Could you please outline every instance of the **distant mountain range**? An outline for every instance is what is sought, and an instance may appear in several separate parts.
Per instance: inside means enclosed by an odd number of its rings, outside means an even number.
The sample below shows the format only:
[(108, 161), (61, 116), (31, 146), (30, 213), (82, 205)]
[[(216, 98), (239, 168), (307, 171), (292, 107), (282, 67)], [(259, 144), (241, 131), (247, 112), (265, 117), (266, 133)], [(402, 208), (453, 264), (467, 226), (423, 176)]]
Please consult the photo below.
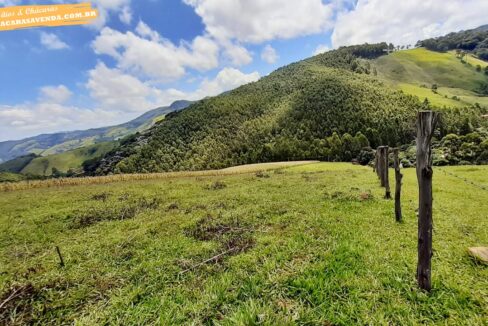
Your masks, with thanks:
[(188, 101), (177, 101), (166, 107), (161, 107), (147, 112), (132, 121), (118, 125), (93, 129), (78, 131), (63, 132), (51, 134), (44, 134), (20, 140), (0, 142), (0, 162), (4, 162), (21, 156), (25, 156), (32, 153), (43, 156), (62, 153), (71, 150), (104, 142), (116, 140), (131, 134), (149, 129), (156, 122), (164, 118), (166, 114), (184, 109), (189, 106), (192, 102)]

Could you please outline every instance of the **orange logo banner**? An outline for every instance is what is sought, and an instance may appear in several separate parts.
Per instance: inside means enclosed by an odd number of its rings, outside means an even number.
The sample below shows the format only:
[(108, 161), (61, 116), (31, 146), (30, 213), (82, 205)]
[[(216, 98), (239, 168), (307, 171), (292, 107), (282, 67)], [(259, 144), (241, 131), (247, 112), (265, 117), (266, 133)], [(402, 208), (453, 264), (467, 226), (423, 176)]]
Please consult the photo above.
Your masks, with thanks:
[(43, 5), (23, 6), (17, 6), (0, 8), (0, 31), (4, 31), (17, 29), (34, 27), (55, 26), (76, 25), (87, 24), (98, 17), (98, 11), (92, 8), (90, 3), (82, 3), (78, 4)]

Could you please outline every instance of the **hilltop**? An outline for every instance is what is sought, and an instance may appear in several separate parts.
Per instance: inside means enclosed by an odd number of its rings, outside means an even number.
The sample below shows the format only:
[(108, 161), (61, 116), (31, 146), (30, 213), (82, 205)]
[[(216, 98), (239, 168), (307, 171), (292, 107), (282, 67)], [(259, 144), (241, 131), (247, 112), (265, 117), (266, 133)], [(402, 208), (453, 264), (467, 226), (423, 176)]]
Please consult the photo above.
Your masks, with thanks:
[[(433, 105), (441, 107), (456, 107), (460, 108), (477, 104), (483, 107), (488, 107), (488, 97), (483, 88), (488, 83), (488, 75), (485, 71), (485, 67), (488, 67), (488, 62), (479, 59), (471, 55), (465, 56), (462, 61), (454, 51), (440, 52), (432, 51), (425, 48), (417, 48), (415, 49), (395, 52), (387, 56), (383, 56), (373, 61), (380, 78), (386, 83), (409, 94), (415, 95), (422, 99), (427, 97)], [(478, 71), (478, 66), (483, 68)], [(435, 91), (431, 90), (434, 85)]]
[(425, 47), (428, 49), (435, 51), (442, 51), (457, 50), (473, 54), (482, 59), (488, 60), (488, 25), (484, 25), (474, 29), (463, 31), (450, 33), (444, 36), (422, 40), (417, 43), (417, 47)]

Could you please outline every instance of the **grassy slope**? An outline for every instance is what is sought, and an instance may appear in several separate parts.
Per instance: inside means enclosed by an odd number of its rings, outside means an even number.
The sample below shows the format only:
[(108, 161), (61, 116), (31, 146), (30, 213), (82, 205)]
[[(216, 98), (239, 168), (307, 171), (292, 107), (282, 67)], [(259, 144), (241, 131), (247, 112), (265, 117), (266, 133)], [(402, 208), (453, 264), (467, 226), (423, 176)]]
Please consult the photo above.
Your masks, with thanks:
[[(383, 193), (371, 169), (347, 164), (320, 163), (287, 169), (259, 177), (252, 174), (224, 177), (200, 177), (22, 191), (1, 194), (0, 239), (0, 293), (5, 293), (10, 283), (34, 285), (7, 308), (17, 307), (17, 317), (28, 321), (29, 315), (40, 323), (78, 320), (80, 324), (203, 324), (212, 322), (224, 325), (247, 324), (288, 325), (295, 324), (410, 324), (483, 325), (488, 321), (488, 269), (473, 262), (465, 253), (468, 246), (488, 244), (488, 221), (485, 213), (488, 209), (488, 192), (444, 174), (443, 170), (486, 185), (487, 167), (459, 167), (434, 169), (434, 223), (433, 292), (428, 295), (417, 290), (414, 278), (416, 262), (416, 182), (414, 169), (405, 170), (403, 206), (405, 223), (395, 224), (393, 214), (393, 202), (382, 199)], [(200, 267), (181, 276), (181, 271), (224, 250), (217, 242), (197, 240), (186, 231), (207, 215), (214, 217), (221, 223), (237, 223), (256, 243), (247, 251)], [(160, 200), (160, 206), (143, 210), (132, 219), (99, 222), (89, 226), (80, 226), (76, 219), (119, 208), (122, 213), (126, 205), (142, 198)], [(54, 245), (59, 245), (66, 261), (66, 268), (58, 268)], [(370, 192), (373, 198), (365, 201), (358, 200), (360, 194)], [(218, 181), (226, 188), (207, 187)]]
[(74, 140), (67, 141), (53, 146), (47, 149), (40, 152), (40, 155), (45, 156), (54, 155), (63, 153), (67, 151), (73, 150), (78, 148), (90, 146), (95, 144), (97, 140), (96, 137), (89, 137), (85, 138)]
[(240, 164), (291, 159), (311, 159), (328, 157), (322, 150), (327, 148), (319, 143), (336, 131), (341, 136), (347, 133), (354, 135), (359, 131), (366, 135), (374, 146), (380, 143), (410, 143), (413, 134), (411, 126), (417, 110), (421, 107), (421, 103), (414, 97), (406, 95), (392, 89), (372, 76), (351, 71), (357, 63), (346, 48), (321, 55), (280, 68), (257, 82), (245, 85), (219, 96), (203, 100), (156, 126), (143, 136), (125, 144), (106, 159), (96, 173), (103, 174), (114, 172), (130, 173), (187, 170), (217, 169)]
[[(476, 72), (475, 67), (478, 63), (484, 68), (488, 63), (472, 57), (467, 60), (471, 65), (462, 64), (455, 56), (453, 52), (442, 53), (430, 51), (423, 48), (416, 49), (396, 52), (388, 56), (384, 56), (376, 59), (376, 65), (380, 78), (381, 78), (409, 94), (415, 95), (422, 99), (427, 98), (435, 105), (442, 106), (461, 107), (478, 103), (484, 106), (488, 106), (488, 97), (479, 97), (475, 92), (481, 83), (488, 82), (488, 77), (482, 72)], [(439, 85), (438, 94), (434, 94), (430, 89), (433, 83)], [(453, 100), (451, 96), (458, 96), (461, 101)]]
[(66, 172), (71, 168), (77, 169), (80, 168), (82, 163), (86, 160), (101, 156), (111, 150), (116, 144), (112, 142), (105, 142), (80, 148), (62, 153), (50, 155), (45, 157), (40, 157), (33, 160), (21, 171), (23, 174), (44, 175), (52, 175), (52, 168), (55, 167), (62, 172)]
[(21, 175), (16, 173), (6, 172), (0, 172), (0, 183), (5, 182), (15, 182), (22, 181), (26, 178), (25, 177)]
[(35, 158), (35, 155), (30, 154), (25, 156), (18, 157), (14, 159), (0, 164), (0, 172), (4, 172), (19, 173)]
[[(85, 139), (68, 141), (54, 146), (46, 150), (41, 151), (43, 158), (39, 158), (24, 168), (23, 173), (30, 173), (36, 175), (51, 175), (52, 167), (57, 167), (60, 171), (65, 172), (71, 168), (78, 169), (85, 160), (93, 158), (97, 156), (101, 156), (113, 148), (113, 144), (106, 142), (96, 144), (96, 137), (83, 138)], [(133, 133), (139, 132), (147, 129), (155, 123), (165, 118), (163, 117), (157, 117), (133, 130), (120, 127), (113, 127), (106, 133), (106, 137), (118, 138)], [(95, 148), (98, 150), (93, 154), (88, 154)]]

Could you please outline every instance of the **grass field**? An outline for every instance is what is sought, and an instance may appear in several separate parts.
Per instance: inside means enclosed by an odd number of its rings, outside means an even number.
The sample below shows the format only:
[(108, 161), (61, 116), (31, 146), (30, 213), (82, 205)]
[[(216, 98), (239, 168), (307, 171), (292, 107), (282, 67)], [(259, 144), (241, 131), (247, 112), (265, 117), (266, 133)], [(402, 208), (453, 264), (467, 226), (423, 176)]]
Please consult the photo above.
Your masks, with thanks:
[[(422, 100), (427, 97), (431, 103), (437, 106), (462, 107), (478, 104), (488, 107), (488, 97), (476, 93), (482, 83), (488, 83), (488, 76), (483, 71), (477, 72), (475, 68), (479, 64), (483, 69), (488, 63), (471, 56), (467, 59), (469, 64), (462, 64), (453, 51), (443, 53), (431, 51), (424, 48), (417, 48), (412, 50), (400, 51), (376, 59), (376, 67), (380, 78), (409, 94), (417, 96)], [(431, 88), (434, 83), (438, 85), (437, 93), (432, 92)], [(458, 99), (452, 99), (456, 95)]]
[(84, 161), (101, 156), (108, 152), (115, 147), (115, 142), (105, 142), (79, 148), (58, 154), (35, 158), (20, 172), (24, 174), (30, 174), (44, 176), (48, 176), (52, 175), (52, 168), (55, 167), (60, 171), (65, 173), (70, 169), (80, 169)]
[[(404, 325), (427, 324), (456, 325), (486, 325), (488, 321), (488, 267), (472, 260), (466, 253), (467, 247), (488, 245), (488, 192), (479, 186), (488, 186), (488, 167), (445, 167), (434, 170), (434, 227), (433, 292), (427, 294), (417, 289), (415, 279), (417, 235), (415, 170), (405, 170), (403, 203), (404, 223), (399, 224), (394, 221), (392, 201), (385, 200), (375, 175), (370, 168), (341, 163), (317, 163), (268, 171), (225, 176), (200, 176), (24, 190), (0, 193), (0, 324), (33, 324), (124, 325), (158, 324), (279, 325)], [(65, 261), (65, 267), (59, 267), (55, 246), (59, 246)]]

